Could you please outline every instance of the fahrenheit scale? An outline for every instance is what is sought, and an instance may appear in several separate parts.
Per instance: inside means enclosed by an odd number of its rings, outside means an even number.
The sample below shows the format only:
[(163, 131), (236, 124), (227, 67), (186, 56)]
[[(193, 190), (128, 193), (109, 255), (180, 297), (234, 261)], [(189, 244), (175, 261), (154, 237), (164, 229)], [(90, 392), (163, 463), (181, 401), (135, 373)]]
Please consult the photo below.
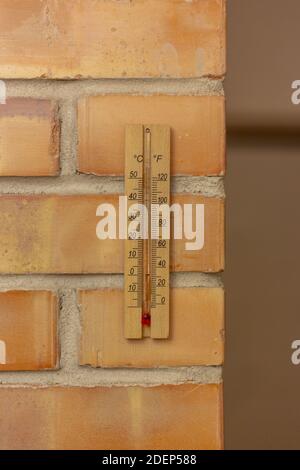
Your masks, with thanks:
[[(128, 216), (127, 221), (128, 237), (125, 241), (124, 262), (125, 290), (125, 337), (129, 339), (140, 339), (144, 337), (150, 337), (159, 339), (168, 338), (169, 334), (169, 239), (162, 229), (168, 222), (157, 208), (162, 205), (170, 206), (170, 127), (163, 125), (127, 125), (126, 129), (125, 162), (125, 193), (128, 203)], [(143, 220), (139, 225), (139, 234), (130, 231), (131, 221)]]

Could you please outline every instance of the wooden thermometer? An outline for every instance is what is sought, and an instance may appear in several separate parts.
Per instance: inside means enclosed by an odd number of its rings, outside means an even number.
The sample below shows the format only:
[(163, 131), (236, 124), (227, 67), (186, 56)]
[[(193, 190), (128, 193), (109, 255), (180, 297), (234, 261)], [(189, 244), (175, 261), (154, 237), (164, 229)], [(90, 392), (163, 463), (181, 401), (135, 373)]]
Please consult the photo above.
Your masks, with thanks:
[[(169, 238), (164, 234), (162, 229), (168, 222), (157, 206), (170, 205), (170, 127), (163, 125), (128, 125), (126, 129), (125, 172), (125, 193), (128, 205), (127, 230), (128, 236), (125, 241), (124, 262), (125, 290), (124, 300), (125, 304), (125, 337), (129, 339), (140, 339), (148, 336), (159, 339), (169, 338)], [(138, 230), (130, 230), (136, 226)]]

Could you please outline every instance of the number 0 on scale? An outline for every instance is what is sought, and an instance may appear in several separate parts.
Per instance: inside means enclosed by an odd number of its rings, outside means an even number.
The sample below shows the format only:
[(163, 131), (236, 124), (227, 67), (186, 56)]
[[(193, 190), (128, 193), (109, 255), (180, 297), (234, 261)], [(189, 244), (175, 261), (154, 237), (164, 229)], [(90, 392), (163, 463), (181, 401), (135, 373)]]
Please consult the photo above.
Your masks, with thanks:
[[(129, 237), (125, 240), (124, 263), (125, 291), (125, 337), (129, 339), (140, 339), (148, 336), (159, 339), (169, 338), (169, 238), (163, 239), (162, 228), (166, 222), (157, 207), (163, 205), (170, 205), (170, 127), (163, 125), (127, 125), (126, 129), (125, 160), (125, 193), (128, 203), (127, 233)], [(130, 228), (135, 219), (139, 232), (131, 232)], [(141, 219), (143, 223), (137, 224)]]

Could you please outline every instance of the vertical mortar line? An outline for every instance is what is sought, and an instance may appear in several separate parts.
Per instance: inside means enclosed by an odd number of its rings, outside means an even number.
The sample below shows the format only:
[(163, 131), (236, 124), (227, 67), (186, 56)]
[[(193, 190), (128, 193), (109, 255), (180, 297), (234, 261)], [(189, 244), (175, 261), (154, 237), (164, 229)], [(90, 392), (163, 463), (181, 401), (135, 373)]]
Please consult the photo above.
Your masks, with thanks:
[(61, 122), (60, 154), (60, 160), (61, 176), (71, 176), (76, 174), (77, 161), (77, 119), (76, 100), (72, 98), (68, 98), (59, 101), (59, 115)]
[(59, 324), (59, 337), (61, 354), (60, 363), (60, 367), (66, 371), (72, 371), (78, 367), (79, 357), (80, 328), (81, 330), (79, 310), (77, 302), (77, 293), (76, 289), (68, 288), (70, 289), (61, 289), (58, 291), (60, 307)]

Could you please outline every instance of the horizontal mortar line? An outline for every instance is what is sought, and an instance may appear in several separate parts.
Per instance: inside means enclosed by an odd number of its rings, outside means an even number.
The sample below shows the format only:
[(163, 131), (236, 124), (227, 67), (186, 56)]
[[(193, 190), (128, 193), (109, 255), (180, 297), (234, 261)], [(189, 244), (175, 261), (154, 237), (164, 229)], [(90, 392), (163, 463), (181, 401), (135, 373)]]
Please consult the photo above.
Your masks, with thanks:
[[(40, 290), (85, 289), (89, 290), (105, 288), (111, 288), (122, 289), (124, 284), (124, 278), (122, 274), (19, 274), (8, 274), (10, 275), (0, 274), (0, 291), (4, 291), (17, 289), (24, 290)], [(222, 276), (220, 273), (172, 273), (170, 283), (172, 288), (215, 287), (223, 287)]]
[(107, 79), (65, 80), (22, 80), (10, 79), (4, 80), (7, 85), (7, 92), (8, 96), (26, 96), (35, 98), (70, 99), (77, 99), (83, 96), (120, 93), (125, 94), (150, 95), (152, 94), (183, 95), (208, 96), (224, 96), (223, 82), (223, 78), (150, 78), (148, 79)]
[(201, 366), (146, 369), (130, 369), (126, 368), (118, 369), (96, 369), (85, 366), (80, 366), (70, 369), (63, 369), (56, 371), (46, 371), (12, 372), (0, 371), (0, 384), (24, 387), (29, 386), (78, 386), (85, 387), (108, 386), (154, 386), (172, 384), (177, 385), (187, 383), (203, 384), (216, 383), (221, 383), (222, 379), (222, 366)]
[(173, 288), (182, 288), (203, 287), (223, 287), (222, 273), (213, 273), (183, 272), (181, 273), (170, 273), (170, 286)]
[[(120, 194), (124, 193), (124, 178), (119, 176), (72, 175), (67, 176), (51, 177), (0, 177), (0, 194), (21, 194), (19, 195), (40, 194), (76, 195), (107, 194)], [(172, 179), (172, 191), (196, 194), (201, 194), (213, 197), (224, 197), (224, 180), (223, 176), (174, 176)]]

